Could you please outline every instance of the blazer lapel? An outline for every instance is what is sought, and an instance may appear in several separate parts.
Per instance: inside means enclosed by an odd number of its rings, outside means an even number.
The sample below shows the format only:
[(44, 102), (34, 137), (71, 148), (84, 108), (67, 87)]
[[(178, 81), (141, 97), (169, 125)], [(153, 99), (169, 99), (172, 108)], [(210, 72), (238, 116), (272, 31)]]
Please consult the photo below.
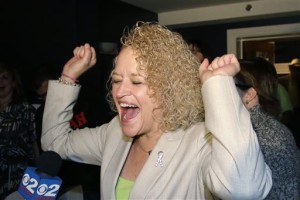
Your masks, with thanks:
[(125, 138), (127, 139), (120, 140), (118, 144), (116, 149), (115, 149), (110, 161), (106, 168), (104, 173), (103, 174), (103, 180), (105, 180), (105, 182), (103, 186), (104, 191), (102, 191), (105, 197), (106, 196), (110, 196), (115, 194), (115, 187), (121, 171), (129, 151), (132, 143), (132, 138)]
[(170, 162), (169, 162), (175, 155), (177, 149), (180, 144), (184, 134), (181, 129), (174, 132), (169, 132), (162, 135), (157, 144), (151, 153), (141, 172), (136, 180), (131, 192), (130, 195), (135, 198), (139, 198), (143, 199), (148, 193), (151, 188), (156, 182), (156, 181), (166, 169)]

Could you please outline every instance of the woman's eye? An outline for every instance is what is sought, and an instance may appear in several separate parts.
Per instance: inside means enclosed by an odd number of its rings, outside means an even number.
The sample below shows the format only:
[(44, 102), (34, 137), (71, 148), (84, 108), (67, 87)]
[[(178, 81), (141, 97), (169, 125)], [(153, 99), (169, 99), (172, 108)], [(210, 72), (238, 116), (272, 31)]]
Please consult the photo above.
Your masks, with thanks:
[(133, 81), (133, 84), (138, 85), (138, 84), (142, 84), (142, 82), (140, 81)]
[(122, 81), (119, 80), (112, 80), (113, 85), (114, 84), (116, 84)]

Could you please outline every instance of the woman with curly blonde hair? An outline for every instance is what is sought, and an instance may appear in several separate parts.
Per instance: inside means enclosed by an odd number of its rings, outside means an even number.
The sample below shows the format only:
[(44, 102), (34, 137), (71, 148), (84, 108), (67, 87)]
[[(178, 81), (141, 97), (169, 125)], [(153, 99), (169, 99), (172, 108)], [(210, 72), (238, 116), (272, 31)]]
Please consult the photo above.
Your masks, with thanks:
[[(156, 100), (163, 115), (160, 124), (162, 131), (172, 131), (181, 128), (185, 129), (193, 124), (203, 120), (204, 116), (204, 111), (200, 89), (201, 87), (201, 83), (198, 77), (198, 73), (199, 67), (196, 61), (187, 50), (189, 48), (182, 39), (181, 35), (171, 32), (166, 32), (162, 26), (154, 30), (151, 26), (143, 26), (141, 27), (137, 27), (134, 33), (125, 34), (121, 39), (124, 48), (128, 46), (141, 51), (135, 56), (138, 63), (137, 71), (141, 72), (145, 72), (147, 75), (145, 79), (149, 88), (154, 92), (150, 95)], [(115, 109), (114, 102), (111, 97), (111, 93), (109, 93), (109, 101), (114, 111)], [(155, 37), (155, 43), (151, 40), (145, 40), (145, 38), (152, 38), (154, 33)], [(143, 35), (143, 37), (139, 37), (139, 35)]]
[(230, 54), (215, 58), (210, 64), (206, 58), (199, 67), (195, 58), (180, 34), (171, 31), (167, 28), (156, 23), (144, 22), (138, 22), (133, 28), (125, 31), (121, 39), (122, 47), (114, 62), (114, 68), (111, 74), (111, 90), (108, 96), (112, 108), (118, 113), (109, 123), (93, 128), (70, 130), (69, 121), (72, 117), (72, 110), (81, 87), (75, 80), (96, 63), (95, 49), (88, 44), (74, 48), (73, 57), (64, 66), (61, 77), (58, 81), (50, 81), (44, 115), (42, 143), (45, 150), (53, 150), (57, 152), (65, 159), (70, 159), (79, 162), (101, 165), (101, 199), (263, 199), (268, 193), (272, 185), (271, 172), (265, 162), (259, 147), (256, 135), (252, 128), (249, 114), (243, 105), (234, 84), (233, 77), (239, 70), (239, 64), (234, 55)]

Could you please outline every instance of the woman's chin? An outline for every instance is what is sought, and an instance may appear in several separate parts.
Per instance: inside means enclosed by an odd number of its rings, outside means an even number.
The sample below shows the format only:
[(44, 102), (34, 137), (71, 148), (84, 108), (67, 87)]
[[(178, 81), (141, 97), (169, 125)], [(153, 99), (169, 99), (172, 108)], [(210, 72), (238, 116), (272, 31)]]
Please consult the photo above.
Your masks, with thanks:
[(127, 128), (123, 128), (122, 130), (123, 134), (124, 135), (128, 137), (132, 137), (131, 138), (136, 136), (137, 135), (139, 134), (135, 131), (133, 130), (128, 130)]

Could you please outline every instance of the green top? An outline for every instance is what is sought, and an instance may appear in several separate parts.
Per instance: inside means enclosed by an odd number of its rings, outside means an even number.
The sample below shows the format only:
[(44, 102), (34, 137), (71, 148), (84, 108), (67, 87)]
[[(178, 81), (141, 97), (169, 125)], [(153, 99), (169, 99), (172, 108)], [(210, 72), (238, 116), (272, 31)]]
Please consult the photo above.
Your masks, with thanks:
[(121, 177), (118, 178), (120, 179), (118, 179), (115, 191), (116, 195), (116, 200), (126, 200), (124, 199), (128, 200), (129, 198), (129, 194), (134, 184), (134, 181), (127, 180)]
[(277, 97), (279, 101), (280, 105), (280, 117), (279, 115), (280, 119), (282, 114), (283, 113), (287, 111), (292, 111), (293, 109), (293, 107), (288, 93), (286, 89), (280, 84), (278, 84), (277, 93)]

